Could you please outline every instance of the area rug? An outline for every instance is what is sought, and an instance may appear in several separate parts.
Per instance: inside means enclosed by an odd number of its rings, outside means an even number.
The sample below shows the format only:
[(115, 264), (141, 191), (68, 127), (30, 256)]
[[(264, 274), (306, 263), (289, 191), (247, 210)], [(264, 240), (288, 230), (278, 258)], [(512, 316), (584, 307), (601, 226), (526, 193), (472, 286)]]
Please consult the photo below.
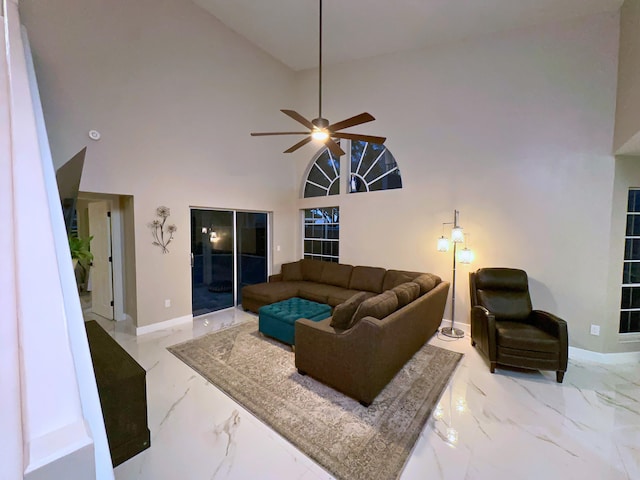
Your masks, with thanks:
[(351, 480), (387, 480), (398, 478), (420, 433), (463, 355), (429, 345), (423, 346), (378, 396), (368, 408), (308, 376), (298, 375), (294, 362), (294, 354), (289, 347), (259, 334), (257, 321), (251, 321), (167, 348), (175, 355), (281, 435), (338, 479)]

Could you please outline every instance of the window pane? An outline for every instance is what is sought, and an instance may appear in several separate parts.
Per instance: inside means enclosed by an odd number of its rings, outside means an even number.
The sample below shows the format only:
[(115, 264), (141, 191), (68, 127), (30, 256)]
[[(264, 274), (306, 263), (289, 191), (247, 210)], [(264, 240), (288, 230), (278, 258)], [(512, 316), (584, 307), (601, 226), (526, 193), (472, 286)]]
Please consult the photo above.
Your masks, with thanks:
[(308, 182), (305, 186), (305, 188), (304, 197), (307, 198), (323, 196), (326, 196), (327, 192), (325, 190), (314, 185), (309, 183)]
[(305, 258), (312, 258), (327, 261), (338, 261), (338, 252), (337, 248), (339, 236), (339, 207), (328, 207), (326, 208), (306, 209), (304, 212), (304, 240), (303, 245)]
[(621, 309), (627, 309), (640, 308), (640, 287), (622, 287), (622, 294)]
[(620, 324), (619, 333), (633, 333), (640, 332), (640, 311), (622, 311), (620, 317)]
[(640, 212), (640, 189), (629, 189), (628, 206), (628, 212)]
[(623, 278), (622, 283), (625, 284), (640, 283), (640, 262), (625, 262), (623, 272)]
[(340, 182), (339, 183), (340, 171), (340, 162), (339, 158), (333, 158), (325, 147), (322, 152), (316, 159), (311, 167), (307, 176), (303, 196), (306, 198), (339, 194)]
[(624, 260), (640, 260), (640, 239), (631, 239), (627, 238), (625, 242), (625, 253)]
[(626, 236), (640, 236), (640, 215), (629, 214), (627, 217), (627, 225)]
[(398, 188), (402, 188), (402, 182), (400, 172), (397, 167), (397, 164), (392, 154), (382, 145), (357, 141), (353, 141), (351, 151), (349, 193), (383, 190)]

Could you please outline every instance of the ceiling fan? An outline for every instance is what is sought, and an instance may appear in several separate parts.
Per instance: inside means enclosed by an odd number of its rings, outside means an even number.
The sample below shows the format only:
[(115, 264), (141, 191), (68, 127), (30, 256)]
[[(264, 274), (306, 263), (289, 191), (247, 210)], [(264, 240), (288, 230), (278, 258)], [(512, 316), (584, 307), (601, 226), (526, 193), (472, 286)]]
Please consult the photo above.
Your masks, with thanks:
[(313, 139), (324, 142), (333, 155), (340, 156), (346, 154), (333, 138), (339, 138), (353, 140), (359, 140), (372, 143), (382, 144), (386, 141), (385, 137), (367, 135), (345, 132), (341, 130), (375, 120), (373, 116), (366, 112), (332, 124), (326, 119), (322, 117), (322, 0), (319, 0), (319, 113), (317, 118), (310, 121), (294, 110), (282, 109), (283, 113), (306, 127), (309, 131), (291, 132), (273, 132), (251, 133), (251, 136), (292, 135), (306, 135), (307, 137), (283, 152), (292, 153), (308, 143)]

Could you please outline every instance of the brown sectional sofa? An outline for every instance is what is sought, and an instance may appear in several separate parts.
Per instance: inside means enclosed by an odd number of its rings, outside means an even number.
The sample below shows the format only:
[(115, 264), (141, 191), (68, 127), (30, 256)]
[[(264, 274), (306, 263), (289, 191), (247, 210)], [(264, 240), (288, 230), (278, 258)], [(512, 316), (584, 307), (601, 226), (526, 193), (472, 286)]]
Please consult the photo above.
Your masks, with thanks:
[[(257, 312), (260, 307), (296, 296), (336, 307), (333, 312), (334, 316), (317, 322), (305, 319), (295, 321), (295, 360), (298, 371), (303, 375), (307, 374), (368, 406), (409, 359), (427, 342), (440, 326), (448, 296), (449, 284), (433, 274), (340, 264), (305, 259), (300, 261), (282, 265), (282, 273), (269, 277), (270, 282), (244, 287), (242, 293), (242, 304), (245, 309)], [(353, 318), (348, 316), (346, 324), (338, 325), (337, 319), (361, 291), (368, 293), (358, 297), (368, 299), (356, 306)]]
[[(424, 273), (395, 270), (387, 270), (383, 268), (364, 266), (354, 266), (308, 259), (304, 259), (293, 263), (282, 264), (282, 273), (270, 276), (268, 282), (247, 286), (242, 289), (242, 307), (257, 314), (260, 307), (294, 297), (298, 297), (326, 304), (335, 307), (361, 291), (379, 294), (400, 284), (414, 279)], [(428, 273), (436, 284), (440, 282), (440, 277)]]

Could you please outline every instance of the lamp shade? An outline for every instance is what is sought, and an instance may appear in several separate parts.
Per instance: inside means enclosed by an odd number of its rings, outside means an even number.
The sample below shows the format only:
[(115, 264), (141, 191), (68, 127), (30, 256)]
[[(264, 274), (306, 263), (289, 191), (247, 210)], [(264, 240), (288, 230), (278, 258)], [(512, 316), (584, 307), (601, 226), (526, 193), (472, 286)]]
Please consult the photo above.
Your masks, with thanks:
[(447, 252), (449, 248), (449, 243), (448, 239), (443, 236), (442, 236), (438, 239), (437, 246), (437, 250), (440, 252)]
[(451, 236), (451, 241), (455, 243), (460, 243), (464, 242), (464, 236), (462, 227), (456, 226), (452, 229)]
[(458, 260), (463, 264), (469, 264), (473, 262), (474, 256), (473, 251), (466, 247), (464, 248), (458, 252)]

